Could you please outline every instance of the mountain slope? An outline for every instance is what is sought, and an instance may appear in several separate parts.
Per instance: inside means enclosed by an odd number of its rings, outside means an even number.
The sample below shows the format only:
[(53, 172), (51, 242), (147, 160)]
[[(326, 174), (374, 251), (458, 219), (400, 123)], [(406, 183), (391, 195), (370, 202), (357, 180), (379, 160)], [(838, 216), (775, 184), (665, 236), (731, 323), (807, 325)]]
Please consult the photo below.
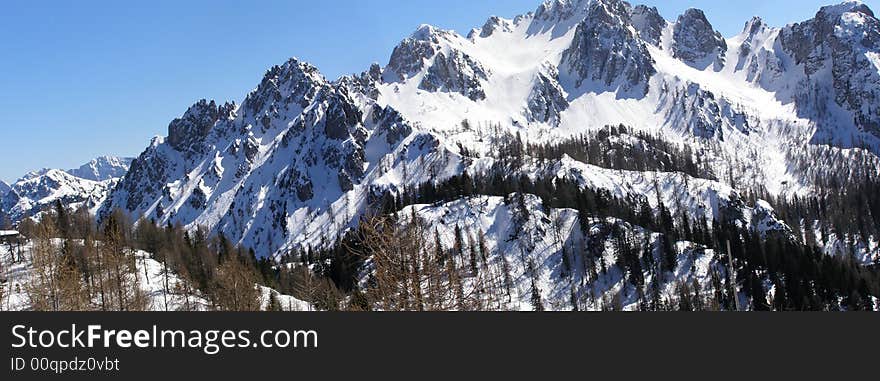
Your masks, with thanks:
[[(137, 250), (132, 256), (133, 268), (131, 272), (133, 281), (146, 297), (145, 310), (152, 311), (207, 311), (215, 307), (211, 302), (194, 290), (192, 285), (187, 286), (194, 291), (192, 295), (185, 295), (180, 292), (187, 280), (172, 272), (165, 273), (163, 263), (156, 260), (152, 254)], [(0, 277), (3, 281), (1, 285), (0, 311), (25, 311), (33, 309), (29, 293), (30, 286), (42, 284), (33, 280), (37, 273), (33, 261), (34, 243), (29, 243), (15, 250), (17, 255), (20, 250), (23, 260), (12, 262), (13, 254), (7, 246), (0, 247)], [(272, 289), (261, 285), (254, 285), (259, 290), (261, 310), (266, 310), (270, 302), (270, 294), (274, 294), (282, 310), (287, 311), (304, 311), (313, 309), (309, 304), (288, 295), (283, 295)], [(90, 308), (79, 307), (86, 310), (100, 310), (99, 296), (95, 296)], [(60, 240), (53, 243), (61, 247)]]
[[(467, 37), (424, 25), (394, 49), (387, 67), (374, 66), (362, 74), (329, 81), (314, 67), (295, 59), (269, 70), (260, 85), (239, 105), (200, 101), (169, 126), (169, 138), (157, 138), (133, 164), (130, 173), (113, 192), (102, 212), (117, 208), (161, 221), (208, 227), (266, 255), (282, 253), (290, 248), (327, 245), (356, 223), (358, 216), (384, 192), (401, 193), (404, 188), (461, 174), (474, 164), (466, 155), (493, 156), (492, 140), (501, 132), (535, 143), (548, 142), (619, 124), (661, 135), (668, 141), (692, 145), (728, 184), (714, 183), (709, 187), (723, 194), (726, 187), (763, 190), (772, 195), (808, 195), (813, 187), (812, 178), (785, 165), (801, 148), (821, 141), (846, 148), (858, 142), (876, 152), (878, 139), (870, 127), (871, 86), (856, 105), (843, 87), (842, 70), (833, 67), (854, 60), (869, 79), (878, 74), (858, 62), (871, 59), (876, 19), (864, 5), (852, 2), (822, 9), (813, 20), (780, 29), (770, 28), (757, 18), (748, 23), (743, 34), (724, 40), (713, 28), (702, 12), (690, 9), (675, 22), (663, 21), (655, 10), (614, 0), (545, 1), (535, 12), (510, 20), (494, 17)], [(836, 108), (833, 119), (811, 116), (807, 111), (821, 108), (803, 96), (808, 87), (830, 93), (828, 109)], [(831, 41), (787, 42), (809, 40), (812, 31), (832, 27), (839, 31)], [(839, 75), (809, 76), (822, 66)]]
[[(674, 244), (680, 250), (674, 269), (660, 270), (662, 236), (617, 219), (587, 218), (570, 209), (544, 209), (537, 197), (513, 195), (507, 197), (481, 197), (437, 205), (414, 205), (400, 212), (406, 224), (413, 223), (409, 217), (414, 212), (425, 226), (434, 227), (425, 238), (430, 241), (436, 233), (442, 246), (450, 248), (454, 247), (457, 228), (472, 242), (480, 239), (489, 254), (484, 260), (477, 259), (482, 277), (468, 278), (464, 287), (469, 290), (475, 282), (500, 283), (496, 288), (503, 294), (488, 293), (479, 297), (489, 310), (598, 310), (615, 308), (633, 310), (646, 300), (629, 280), (633, 276), (632, 270), (619, 265), (616, 244), (620, 239), (647, 244), (635, 254), (639, 262), (654, 263), (653, 267), (639, 268), (637, 274), (647, 289), (655, 288), (659, 299), (668, 299), (677, 292), (676, 285), (697, 282), (707, 290), (712, 289), (712, 274), (726, 276), (720, 255), (700, 245), (683, 241)], [(583, 222), (588, 226), (584, 231), (580, 226)]]

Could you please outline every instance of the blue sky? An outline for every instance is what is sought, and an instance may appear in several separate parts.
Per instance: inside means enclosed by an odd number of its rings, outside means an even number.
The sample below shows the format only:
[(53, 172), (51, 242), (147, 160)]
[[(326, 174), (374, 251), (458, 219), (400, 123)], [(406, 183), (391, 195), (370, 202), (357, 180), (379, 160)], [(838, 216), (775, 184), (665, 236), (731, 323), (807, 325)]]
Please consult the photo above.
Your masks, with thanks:
[[(0, 179), (10, 182), (28, 171), (45, 167), (72, 168), (102, 154), (137, 156), (153, 136), (166, 134), (167, 124), (200, 98), (240, 101), (259, 81), (267, 68), (294, 56), (314, 63), (328, 78), (365, 70), (373, 61), (385, 64), (394, 46), (423, 22), (465, 33), (471, 28), (482, 25), (490, 14), (508, 17), (534, 10), (541, 0), (346, 0), (294, 1), (160, 0), (135, 2), (85, 0), (80, 1), (6, 0), (0, 18), (0, 48), (4, 53), (0, 65)], [(711, 22), (727, 36), (737, 34), (752, 15), (760, 15), (771, 24), (778, 26), (812, 17), (820, 6), (833, 0), (768, 1), (764, 0), (718, 1), (653, 0), (640, 2), (655, 6), (670, 20), (691, 6), (705, 10)], [(875, 10), (877, 0), (865, 1)]]

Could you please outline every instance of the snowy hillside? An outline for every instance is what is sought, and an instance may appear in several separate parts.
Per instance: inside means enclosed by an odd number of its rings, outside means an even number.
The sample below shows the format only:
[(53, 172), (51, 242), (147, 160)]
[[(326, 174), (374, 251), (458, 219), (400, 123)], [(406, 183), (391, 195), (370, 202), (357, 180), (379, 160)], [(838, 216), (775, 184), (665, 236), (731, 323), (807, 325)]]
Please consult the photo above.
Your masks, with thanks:
[[(152, 254), (137, 250), (134, 255), (135, 270), (133, 280), (147, 298), (146, 304), (147, 310), (158, 311), (199, 310), (210, 310), (212, 307), (210, 302), (200, 295), (198, 290), (192, 290), (189, 294), (182, 291), (187, 288), (184, 281), (175, 273), (166, 274), (162, 264), (153, 259)], [(0, 297), (0, 311), (23, 311), (32, 309), (28, 292), (35, 277), (33, 259), (34, 242), (32, 242), (20, 247), (16, 246), (0, 245)], [(262, 309), (267, 309), (270, 299), (270, 294), (274, 294), (281, 308), (286, 311), (307, 311), (311, 309), (308, 304), (288, 295), (283, 295), (267, 287), (255, 285), (259, 292)], [(90, 302), (95, 306), (100, 306), (100, 302), (97, 298)], [(55, 241), (56, 245), (61, 246), (60, 241)]]
[[(657, 235), (619, 220), (611, 219), (589, 219), (589, 235), (583, 235), (579, 227), (578, 212), (567, 209), (543, 210), (538, 199), (528, 196), (524, 200), (528, 213), (515, 209), (516, 194), (508, 198), (491, 197), (464, 200), (438, 206), (416, 205), (412, 207), (428, 226), (438, 227), (442, 245), (452, 248), (455, 227), (464, 228), (464, 234), (472, 237), (482, 230), (491, 256), (487, 259), (490, 276), (503, 278), (504, 267), (510, 274), (511, 299), (499, 298), (486, 302), (504, 304), (496, 309), (505, 310), (532, 310), (536, 308), (532, 295), (532, 288), (538, 290), (543, 310), (589, 310), (612, 309), (612, 303), (619, 303), (618, 309), (635, 309), (640, 301), (636, 288), (626, 279), (628, 270), (617, 266), (616, 251), (613, 245), (612, 231), (618, 229), (627, 241), (647, 245), (637, 256), (640, 260), (658, 264), (656, 268), (639, 269), (639, 275), (648, 289), (656, 286), (661, 299), (673, 295), (678, 284), (692, 285), (696, 280), (703, 289), (712, 289), (712, 272), (721, 279), (727, 275), (718, 254), (693, 243), (683, 242), (675, 243), (681, 250), (676, 269), (668, 271), (658, 270), (662, 259), (653, 248), (659, 244)], [(594, 249), (596, 262), (584, 264), (576, 253)], [(405, 209), (400, 215), (409, 216), (413, 211)]]

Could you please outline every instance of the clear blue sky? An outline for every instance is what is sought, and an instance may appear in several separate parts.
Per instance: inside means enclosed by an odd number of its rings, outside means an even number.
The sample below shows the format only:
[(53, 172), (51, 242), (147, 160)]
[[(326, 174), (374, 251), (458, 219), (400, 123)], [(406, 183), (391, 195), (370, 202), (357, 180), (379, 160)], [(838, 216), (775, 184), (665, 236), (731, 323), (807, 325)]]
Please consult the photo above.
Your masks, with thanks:
[[(240, 101), (258, 83), (266, 69), (294, 55), (313, 63), (328, 77), (363, 71), (372, 62), (386, 63), (393, 47), (423, 22), (465, 33), (471, 28), (480, 26), (491, 14), (508, 17), (534, 10), (541, 0), (400, 0), (238, 1), (216, 0), (88, 1), (5, 0), (0, 19), (0, 127), (0, 179), (10, 182), (28, 171), (45, 167), (71, 168), (103, 154), (137, 156), (153, 136), (166, 134), (167, 124), (199, 98)], [(752, 15), (761, 15), (770, 23), (778, 26), (812, 17), (820, 6), (833, 0), (743, 0), (734, 2), (709, 0), (647, 0), (641, 3), (655, 5), (667, 19), (673, 19), (689, 6), (704, 9), (712, 23), (727, 36), (736, 34)], [(870, 0), (865, 3), (877, 10), (876, 0)]]

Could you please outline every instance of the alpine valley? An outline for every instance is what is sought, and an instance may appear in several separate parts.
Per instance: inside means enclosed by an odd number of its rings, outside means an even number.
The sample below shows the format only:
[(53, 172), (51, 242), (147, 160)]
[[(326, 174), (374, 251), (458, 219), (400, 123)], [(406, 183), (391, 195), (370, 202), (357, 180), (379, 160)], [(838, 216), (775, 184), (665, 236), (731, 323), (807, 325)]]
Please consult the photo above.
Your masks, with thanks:
[(386, 66), (375, 64), (362, 73), (330, 80), (312, 65), (294, 58), (270, 69), (241, 103), (200, 100), (169, 124), (167, 137), (155, 137), (135, 160), (101, 158), (75, 171), (46, 170), (29, 174), (2, 193), (2, 212), (16, 225), (61, 202), (73, 209), (85, 207), (101, 222), (120, 211), (141, 223), (206, 232), (271, 260), (274, 269), (304, 268), (335, 286), (335, 298), (293, 291), (286, 292), (321, 309), (425, 310), (880, 310), (880, 21), (866, 4), (852, 1), (821, 8), (812, 19), (778, 28), (756, 17), (746, 22), (741, 33), (725, 39), (699, 9), (690, 9), (673, 21), (664, 19), (655, 8), (614, 0), (549, 0), (532, 12), (510, 19), (495, 17), (465, 35), (424, 24), (395, 47)]

